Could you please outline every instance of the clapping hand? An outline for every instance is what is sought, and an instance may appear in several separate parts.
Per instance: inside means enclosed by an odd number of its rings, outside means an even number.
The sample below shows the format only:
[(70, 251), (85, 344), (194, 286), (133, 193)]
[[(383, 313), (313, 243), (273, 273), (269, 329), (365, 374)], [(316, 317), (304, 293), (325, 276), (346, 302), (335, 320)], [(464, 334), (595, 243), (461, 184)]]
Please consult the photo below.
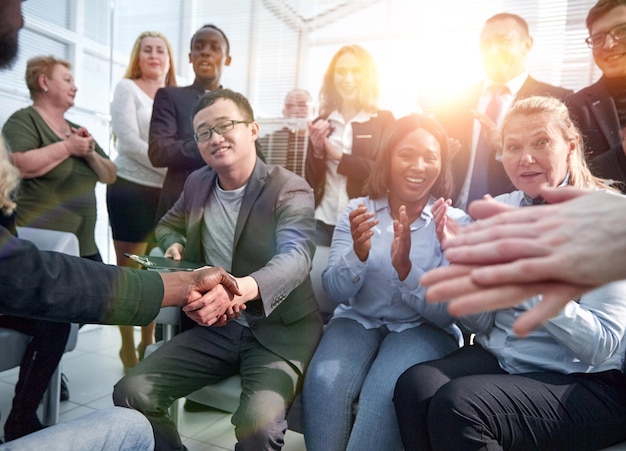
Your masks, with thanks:
[[(542, 294), (542, 301), (515, 321), (514, 332), (523, 336), (559, 312), (567, 303), (587, 292), (606, 283), (623, 278), (623, 269), (626, 263), (623, 253), (616, 250), (615, 246), (624, 241), (618, 230), (623, 220), (620, 214), (626, 206), (623, 196), (596, 191), (592, 192), (569, 188), (553, 188), (543, 187), (540, 195), (551, 204), (529, 208), (515, 209), (488, 198), (473, 202), (470, 206), (471, 215), (480, 220), (460, 230), (457, 236), (446, 240), (444, 247), (451, 266), (434, 269), (423, 276), (421, 282), (425, 286), (430, 286), (426, 295), (428, 300), (434, 302), (451, 300), (448, 307), (451, 314), (461, 316), (473, 313), (511, 307), (537, 294)], [(602, 218), (602, 228), (598, 228), (598, 218)]]
[(459, 224), (454, 220), (447, 216), (447, 210), (451, 203), (451, 199), (445, 200), (441, 198), (433, 203), (432, 212), (436, 226), (436, 231), (439, 242), (443, 245), (447, 240), (455, 236), (458, 232), (460, 228)]
[(398, 218), (393, 221), (394, 238), (391, 247), (391, 258), (392, 264), (398, 275), (399, 280), (404, 280), (408, 275), (412, 266), (410, 259), (411, 238), (410, 223), (405, 205), (399, 207)]
[(363, 262), (367, 260), (371, 246), (371, 238), (374, 233), (371, 229), (379, 223), (378, 219), (374, 219), (374, 213), (368, 212), (366, 206), (360, 202), (356, 208), (349, 215), (351, 234), (353, 241), (353, 249), (359, 259)]

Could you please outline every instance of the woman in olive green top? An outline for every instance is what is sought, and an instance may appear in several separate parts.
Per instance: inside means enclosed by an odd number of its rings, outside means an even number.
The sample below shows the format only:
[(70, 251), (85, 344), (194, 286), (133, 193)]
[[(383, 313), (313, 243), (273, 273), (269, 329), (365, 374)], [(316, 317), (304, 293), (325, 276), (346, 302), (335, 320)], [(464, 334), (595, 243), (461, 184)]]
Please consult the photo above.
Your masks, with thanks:
[(15, 164), (22, 178), (18, 199), (17, 225), (71, 232), (78, 236), (81, 256), (95, 260), (101, 261), (94, 235), (96, 216), (95, 184), (99, 181), (108, 184), (114, 182), (116, 177), (116, 168), (86, 129), (65, 119), (64, 114), (74, 103), (74, 98), (77, 91), (68, 62), (49, 56), (30, 59), (27, 64), (26, 81), (33, 102), (32, 106), (17, 111), (8, 119), (3, 128), (3, 133)]

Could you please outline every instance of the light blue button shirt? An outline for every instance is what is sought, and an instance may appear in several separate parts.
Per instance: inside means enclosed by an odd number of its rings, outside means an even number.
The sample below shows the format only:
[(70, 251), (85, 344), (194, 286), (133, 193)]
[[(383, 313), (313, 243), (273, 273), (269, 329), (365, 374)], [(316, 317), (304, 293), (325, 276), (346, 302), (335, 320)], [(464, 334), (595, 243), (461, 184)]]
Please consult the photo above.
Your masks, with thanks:
[[(328, 295), (339, 303), (332, 316), (353, 319), (367, 328), (386, 326), (392, 331), (401, 331), (428, 322), (445, 329), (454, 336), (458, 336), (458, 329), (453, 325), (454, 319), (448, 314), (446, 303), (430, 304), (425, 301), (425, 290), (419, 283), (420, 278), (426, 271), (447, 264), (437, 237), (431, 209), (435, 199), (431, 197), (420, 215), (411, 225), (411, 245), (410, 256), (412, 267), (405, 281), (400, 281), (391, 263), (391, 246), (393, 238), (393, 220), (387, 198), (375, 200), (365, 197), (350, 200), (335, 229), (328, 264), (322, 275), (323, 284)], [(370, 212), (374, 212), (379, 224), (373, 228), (374, 235), (371, 240), (372, 247), (367, 260), (362, 263), (354, 252), (349, 220), (349, 213), (357, 207), (362, 202)], [(461, 210), (449, 208), (448, 215), (464, 226), (471, 219)]]
[[(506, 371), (513, 374), (542, 371), (552, 371), (564, 373), (583, 372), (598, 372), (616, 369), (623, 371), (624, 358), (626, 347), (624, 337), (626, 330), (626, 280), (606, 285), (584, 295), (578, 300), (571, 300), (561, 312), (525, 337), (517, 337), (512, 331), (513, 322), (523, 313), (540, 301), (540, 296), (534, 297), (516, 307), (464, 317), (461, 321), (469, 330), (476, 333), (475, 341), (491, 352), (498, 360), (501, 367)], [(499, 201), (518, 207), (523, 201), (524, 193), (519, 191), (495, 197)]]

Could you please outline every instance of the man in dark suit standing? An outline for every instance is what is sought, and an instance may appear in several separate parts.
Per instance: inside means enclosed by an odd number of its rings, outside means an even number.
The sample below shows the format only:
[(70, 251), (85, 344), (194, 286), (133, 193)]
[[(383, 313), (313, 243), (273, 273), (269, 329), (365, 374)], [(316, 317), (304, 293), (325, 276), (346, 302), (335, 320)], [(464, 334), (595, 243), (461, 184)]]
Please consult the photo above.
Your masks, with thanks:
[(215, 90), (205, 94), (193, 109), (195, 137), (206, 166), (190, 175), (180, 197), (158, 224), (155, 234), (167, 257), (205, 262), (210, 265), (222, 265), (235, 276), (242, 294), (229, 297), (225, 290), (218, 287), (198, 302), (184, 309), (188, 316), (199, 322), (205, 321), (207, 310), (196, 312), (208, 300), (218, 305), (222, 302), (245, 306), (244, 315), (222, 327), (193, 327), (176, 336), (132, 369), (115, 387), (113, 397), (116, 405), (135, 408), (145, 414), (153, 426), (157, 451), (184, 449), (174, 424), (166, 413), (173, 401), (207, 385), (240, 373), (242, 384), (241, 403), (232, 418), (238, 443), (234, 449), (255, 451), (281, 448), (287, 427), (286, 414), (302, 381), (302, 377), (322, 333), (322, 324), (309, 276), (314, 248), (315, 229), (313, 191), (305, 180), (284, 168), (266, 164), (256, 155), (255, 146), (260, 130), (245, 96), (229, 90)]
[(193, 67), (195, 79), (192, 85), (184, 87), (165, 87), (158, 90), (155, 97), (150, 127), (148, 155), (152, 164), (156, 167), (167, 167), (168, 169), (161, 192), (156, 221), (173, 205), (182, 191), (187, 176), (195, 170), (205, 165), (193, 137), (193, 129), (191, 121), (191, 113), (194, 103), (207, 91), (221, 88), (220, 79), (224, 66), (229, 66), (231, 62), (229, 41), (223, 31), (214, 25), (208, 24), (200, 28), (191, 38), (189, 60)]
[(501, 13), (491, 17), (485, 22), (480, 37), (480, 47), (486, 80), (474, 86), (460, 98), (456, 97), (451, 103), (439, 109), (436, 115), (446, 129), (450, 137), (455, 140), (456, 153), (451, 160), (455, 187), (452, 200), (455, 206), (465, 209), (470, 202), (486, 194), (497, 195), (514, 190), (501, 164), (499, 152), (491, 143), (491, 132), (494, 122), (497, 123), (515, 100), (534, 95), (548, 95), (562, 99), (572, 91), (535, 80), (527, 72), (526, 61), (533, 44), (526, 21), (517, 15), (508, 13)]
[(626, 0), (600, 0), (590, 10), (587, 16), (586, 23), (590, 35), (585, 41), (592, 50), (595, 63), (602, 71), (602, 77), (591, 85), (566, 98), (571, 115), (581, 130), (585, 140), (586, 155), (592, 171), (597, 176), (625, 183), (620, 187), (626, 194), (626, 144), (624, 138), (626, 123)]

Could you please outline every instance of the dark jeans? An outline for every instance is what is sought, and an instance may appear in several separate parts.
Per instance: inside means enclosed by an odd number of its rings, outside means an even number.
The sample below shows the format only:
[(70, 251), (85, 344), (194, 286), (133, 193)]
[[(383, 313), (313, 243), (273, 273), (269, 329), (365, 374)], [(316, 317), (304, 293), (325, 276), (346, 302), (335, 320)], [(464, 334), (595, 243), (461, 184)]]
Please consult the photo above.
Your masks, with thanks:
[(415, 365), (404, 372), (397, 382), (394, 397), (394, 401), (403, 443), (406, 450), (578, 450), (590, 450), (603, 448), (626, 439), (626, 376), (617, 369), (600, 373), (581, 373), (565, 374), (553, 372), (542, 372), (511, 375), (502, 370), (493, 356), (478, 345), (464, 347), (442, 359)]

